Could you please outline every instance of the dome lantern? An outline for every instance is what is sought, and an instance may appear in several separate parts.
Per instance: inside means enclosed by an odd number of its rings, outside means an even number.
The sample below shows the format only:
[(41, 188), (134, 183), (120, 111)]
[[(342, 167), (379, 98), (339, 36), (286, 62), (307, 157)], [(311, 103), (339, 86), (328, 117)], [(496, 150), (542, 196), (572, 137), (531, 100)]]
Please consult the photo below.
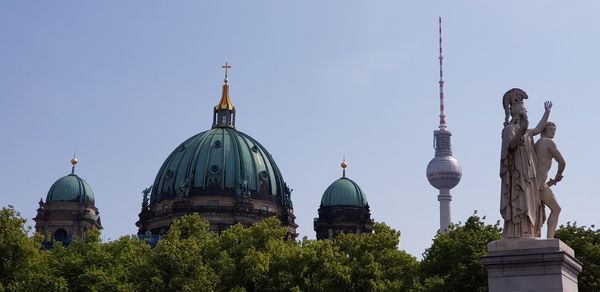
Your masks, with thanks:
[(213, 119), (213, 123), (212, 128), (222, 127), (226, 127), (235, 128), (235, 108), (232, 103), (230, 99), (229, 93), (228, 76), (228, 69), (232, 67), (227, 63), (221, 67), (225, 69), (225, 75), (221, 98), (218, 104), (214, 108)]

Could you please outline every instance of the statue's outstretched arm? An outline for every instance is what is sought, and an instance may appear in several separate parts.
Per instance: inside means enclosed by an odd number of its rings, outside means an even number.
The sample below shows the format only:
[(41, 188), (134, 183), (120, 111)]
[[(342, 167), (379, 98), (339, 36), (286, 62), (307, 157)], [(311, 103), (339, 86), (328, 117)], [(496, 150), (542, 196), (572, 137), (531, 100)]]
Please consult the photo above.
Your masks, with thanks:
[(552, 102), (548, 101), (547, 100), (544, 104), (545, 111), (540, 121), (537, 126), (533, 129), (530, 129), (531, 135), (534, 136), (541, 134), (545, 127), (552, 107)]

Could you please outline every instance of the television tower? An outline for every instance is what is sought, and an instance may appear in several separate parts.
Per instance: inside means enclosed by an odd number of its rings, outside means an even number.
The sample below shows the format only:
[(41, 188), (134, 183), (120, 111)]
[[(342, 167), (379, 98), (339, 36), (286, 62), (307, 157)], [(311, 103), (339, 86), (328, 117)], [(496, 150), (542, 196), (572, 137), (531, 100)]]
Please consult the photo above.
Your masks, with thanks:
[(439, 59), (440, 75), (439, 86), (440, 104), (439, 129), (434, 131), (434, 141), (435, 157), (429, 162), (426, 172), (429, 183), (434, 187), (439, 190), (438, 200), (440, 203), (440, 232), (446, 232), (451, 222), (451, 211), (450, 204), (452, 200), (450, 190), (458, 184), (462, 176), (462, 170), (457, 160), (452, 156), (451, 141), (451, 133), (446, 126), (444, 105), (443, 78), (442, 34), (441, 17), (439, 19)]

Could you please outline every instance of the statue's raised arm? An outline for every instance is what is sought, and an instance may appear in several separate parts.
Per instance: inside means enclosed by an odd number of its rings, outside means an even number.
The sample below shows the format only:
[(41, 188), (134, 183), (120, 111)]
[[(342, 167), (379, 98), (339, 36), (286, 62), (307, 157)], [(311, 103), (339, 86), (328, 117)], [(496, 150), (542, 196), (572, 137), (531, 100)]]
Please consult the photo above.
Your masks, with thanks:
[(553, 105), (551, 101), (547, 101), (544, 103), (544, 107), (545, 111), (540, 121), (536, 127), (532, 129), (530, 129), (532, 137), (542, 133), (545, 127), (548, 120), (549, 116), (552, 106)]

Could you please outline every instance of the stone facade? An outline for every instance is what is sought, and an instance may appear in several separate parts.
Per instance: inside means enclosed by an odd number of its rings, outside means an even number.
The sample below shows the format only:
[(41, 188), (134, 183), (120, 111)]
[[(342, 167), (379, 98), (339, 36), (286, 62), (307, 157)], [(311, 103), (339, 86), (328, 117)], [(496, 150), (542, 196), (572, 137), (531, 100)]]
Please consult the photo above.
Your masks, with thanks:
[(361, 207), (349, 206), (321, 206), (318, 211), (319, 217), (315, 218), (314, 227), (317, 239), (333, 239), (340, 233), (371, 233), (373, 228), (373, 221), (370, 216), (370, 210), (368, 206)]
[(92, 205), (87, 203), (71, 202), (54, 202), (44, 203), (40, 200), (36, 216), (33, 220), (35, 221), (35, 228), (36, 232), (43, 234), (46, 241), (55, 240), (67, 243), (76, 238), (83, 238), (88, 231), (94, 228), (102, 229), (98, 209)]
[(139, 234), (142, 235), (148, 232), (152, 234), (164, 234), (168, 229), (173, 220), (186, 214), (197, 213), (209, 222), (211, 231), (220, 232), (232, 225), (239, 223), (244, 226), (249, 226), (266, 218), (276, 216), (288, 229), (289, 235), (295, 238), (297, 225), (294, 223), (295, 217), (291, 208), (284, 207), (275, 200), (258, 199), (239, 196), (222, 196), (215, 195), (209, 196), (185, 197), (161, 201), (142, 209), (142, 211), (139, 215), (140, 219), (136, 224), (139, 229)]

